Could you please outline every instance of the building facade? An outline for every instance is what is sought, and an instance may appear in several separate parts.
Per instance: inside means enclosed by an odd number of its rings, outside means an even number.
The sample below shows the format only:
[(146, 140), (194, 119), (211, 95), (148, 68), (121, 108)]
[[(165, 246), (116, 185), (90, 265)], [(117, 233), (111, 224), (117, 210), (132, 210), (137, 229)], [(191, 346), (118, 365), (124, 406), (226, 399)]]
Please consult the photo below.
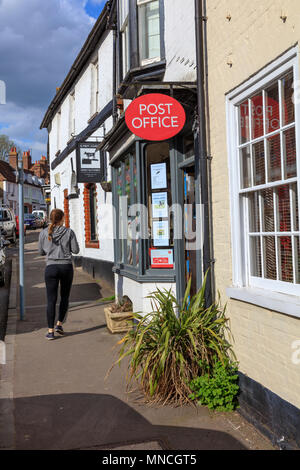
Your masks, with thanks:
[(299, 123), (300, 113), (298, 84), (299, 80), (299, 44), (300, 35), (299, 20), (300, 12), (298, 2), (263, 1), (243, 2), (226, 0), (217, 2), (207, 2), (207, 48), (211, 154), (213, 227), (216, 287), (220, 290), (223, 303), (227, 302), (236, 353), (240, 364), (242, 393), (242, 410), (253, 417), (262, 430), (270, 432), (275, 441), (281, 437), (295, 447), (300, 443), (300, 253), (299, 245), (300, 145)]
[[(191, 275), (193, 293), (201, 286), (206, 268), (210, 267), (209, 299), (214, 299), (216, 290), (220, 291), (222, 304), (226, 303), (234, 340), (233, 346), (240, 365), (241, 411), (277, 443), (287, 447), (300, 447), (300, 308), (299, 293), (300, 275), (299, 188), (300, 162), (298, 81), (299, 67), (297, 0), (291, 0), (284, 9), (279, 1), (255, 1), (250, 4), (236, 1), (114, 0), (107, 3), (69, 73), (46, 112), (42, 125), (48, 129), (51, 172), (51, 206), (65, 210), (67, 224), (77, 233), (81, 250), (75, 262), (114, 287), (118, 300), (125, 295), (133, 302), (134, 311), (148, 313), (151, 308), (147, 295), (158, 287), (172, 289), (180, 300)], [(126, 125), (125, 112), (134, 99), (155, 94), (179, 101), (187, 116), (185, 126), (175, 137), (162, 141), (148, 141), (131, 133)], [(93, 158), (100, 161), (100, 172), (93, 182), (84, 170)], [(163, 212), (166, 206), (179, 208), (179, 212)], [(145, 208), (145, 216), (139, 213), (141, 205)], [(157, 265), (156, 259), (165, 260), (163, 265)]]
[[(15, 215), (19, 215), (18, 190), (18, 185), (16, 179), (17, 160), (18, 156), (15, 148), (12, 148), (9, 155), (9, 162), (4, 161), (0, 161), (0, 184), (1, 192), (0, 194), (1, 204), (6, 205), (14, 211)], [(24, 169), (24, 213), (31, 213), (33, 210), (40, 209), (46, 210), (46, 205), (43, 192), (43, 188), (45, 184), (45, 180), (37, 176), (30, 170)], [(23, 162), (24, 168), (26, 167), (26, 163), (30, 157), (30, 152), (28, 151), (23, 153)]]

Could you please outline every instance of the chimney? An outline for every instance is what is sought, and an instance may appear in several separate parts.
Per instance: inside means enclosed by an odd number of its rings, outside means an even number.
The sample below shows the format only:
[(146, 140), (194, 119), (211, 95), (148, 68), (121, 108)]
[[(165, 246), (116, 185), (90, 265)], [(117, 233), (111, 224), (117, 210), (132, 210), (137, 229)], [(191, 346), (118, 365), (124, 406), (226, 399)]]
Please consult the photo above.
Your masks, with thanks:
[(17, 169), (18, 159), (18, 155), (16, 149), (16, 147), (12, 147), (9, 154), (9, 164), (15, 169)]
[(23, 153), (23, 168), (26, 170), (30, 170), (32, 165), (30, 150), (28, 151)]

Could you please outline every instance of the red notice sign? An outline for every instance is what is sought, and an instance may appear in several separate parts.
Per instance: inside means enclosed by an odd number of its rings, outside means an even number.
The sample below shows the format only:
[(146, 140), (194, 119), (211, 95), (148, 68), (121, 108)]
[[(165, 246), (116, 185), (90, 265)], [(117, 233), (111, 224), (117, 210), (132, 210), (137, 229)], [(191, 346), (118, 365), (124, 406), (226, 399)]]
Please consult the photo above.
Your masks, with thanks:
[(152, 141), (160, 141), (169, 139), (179, 133), (185, 125), (186, 117), (185, 111), (182, 105), (175, 99), (167, 95), (156, 93), (141, 96), (133, 101), (126, 110), (125, 117), (126, 123), (131, 132), (141, 138)]

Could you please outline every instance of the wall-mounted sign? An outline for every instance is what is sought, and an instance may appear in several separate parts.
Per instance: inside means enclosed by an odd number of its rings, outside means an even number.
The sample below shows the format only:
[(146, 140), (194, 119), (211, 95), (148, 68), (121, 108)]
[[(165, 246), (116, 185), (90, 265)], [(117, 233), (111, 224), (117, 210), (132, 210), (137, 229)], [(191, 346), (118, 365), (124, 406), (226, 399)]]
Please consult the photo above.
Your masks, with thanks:
[(77, 182), (85, 183), (89, 183), (100, 182), (101, 178), (100, 163), (100, 152), (95, 150), (100, 143), (94, 142), (85, 142), (78, 144), (76, 153), (77, 165)]
[(185, 111), (182, 105), (175, 99), (165, 94), (154, 93), (141, 96), (133, 101), (128, 107), (125, 114), (126, 124), (131, 132), (141, 138), (152, 141), (159, 141), (169, 139), (179, 133), (185, 125), (186, 119)]
[(155, 269), (160, 268), (164, 268), (173, 269), (174, 265), (173, 256), (173, 249), (152, 249), (150, 250), (151, 254), (151, 268)]
[(156, 164), (152, 164), (151, 167), (151, 187), (153, 190), (158, 189), (163, 189), (167, 187), (167, 172), (166, 163), (160, 163)]
[(155, 218), (167, 218), (168, 216), (168, 196), (167, 192), (162, 192), (160, 193), (153, 193), (152, 196), (152, 217)]

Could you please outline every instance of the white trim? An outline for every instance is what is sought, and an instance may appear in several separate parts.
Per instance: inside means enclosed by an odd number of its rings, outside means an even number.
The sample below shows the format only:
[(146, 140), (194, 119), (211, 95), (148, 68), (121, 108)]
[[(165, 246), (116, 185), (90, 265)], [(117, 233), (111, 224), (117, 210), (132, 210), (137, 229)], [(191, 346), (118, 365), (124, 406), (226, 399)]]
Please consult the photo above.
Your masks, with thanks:
[[(253, 289), (247, 286), (255, 284), (255, 291), (260, 286), (267, 297), (279, 291), (294, 295), (300, 293), (300, 285), (279, 281), (274, 281), (251, 277), (248, 243), (244, 233), (247, 222), (247, 213), (245, 203), (241, 203), (241, 195), (265, 187), (278, 186), (282, 184), (290, 184), (294, 181), (298, 181), (298, 201), (300, 201), (300, 125), (300, 104), (295, 102), (295, 117), (297, 160), (297, 178), (291, 178), (281, 182), (277, 181), (267, 184), (249, 188), (241, 189), (240, 149), (244, 146), (254, 142), (250, 140), (246, 145), (241, 145), (239, 141), (238, 106), (259, 90), (267, 87), (269, 83), (279, 80), (289, 69), (293, 69), (295, 84), (299, 79), (299, 48), (295, 46), (241, 85), (226, 95), (227, 141), (229, 176), (231, 223), (232, 245), (232, 280), (234, 288), (240, 288), (253, 291)], [(249, 106), (249, 123), (251, 132), (251, 110)], [(296, 234), (294, 233), (288, 234), (292, 236)]]

